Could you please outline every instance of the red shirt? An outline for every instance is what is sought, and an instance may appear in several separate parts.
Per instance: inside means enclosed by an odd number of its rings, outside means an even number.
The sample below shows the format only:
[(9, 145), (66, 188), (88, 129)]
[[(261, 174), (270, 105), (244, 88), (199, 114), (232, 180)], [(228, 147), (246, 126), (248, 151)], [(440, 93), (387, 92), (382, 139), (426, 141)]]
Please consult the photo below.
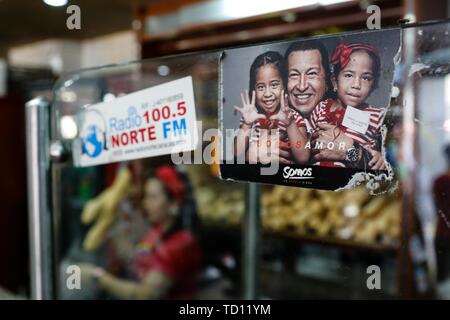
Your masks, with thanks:
[[(351, 138), (360, 145), (373, 149), (376, 149), (379, 134), (382, 126), (385, 110), (382, 108), (373, 107), (365, 104), (358, 107), (359, 110), (365, 112), (369, 117), (369, 121), (368, 128), (365, 134), (353, 130), (342, 125), (345, 115), (346, 109), (337, 109), (331, 112), (331, 108), (336, 101), (332, 99), (327, 99), (322, 101), (314, 108), (310, 118), (311, 131), (315, 132), (319, 130), (318, 123), (325, 123), (338, 126), (345, 135)], [(346, 163), (342, 161), (320, 161), (313, 164), (324, 167), (346, 167)]]
[(156, 270), (162, 272), (168, 276), (173, 280), (173, 285), (168, 295), (167, 299), (192, 299), (195, 295), (201, 263), (201, 252), (199, 244), (191, 232), (183, 230), (177, 231), (161, 242), (161, 229), (157, 227), (150, 230), (138, 246), (135, 258), (135, 266), (136, 274), (139, 280), (143, 279), (149, 271)]

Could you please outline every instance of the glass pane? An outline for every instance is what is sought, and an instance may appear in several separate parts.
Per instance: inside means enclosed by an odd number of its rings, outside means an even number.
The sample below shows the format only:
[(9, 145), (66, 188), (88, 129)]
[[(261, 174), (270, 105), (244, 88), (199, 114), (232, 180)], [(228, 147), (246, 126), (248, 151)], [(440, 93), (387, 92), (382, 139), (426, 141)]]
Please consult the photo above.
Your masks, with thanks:
[[(258, 265), (258, 298), (414, 298), (433, 295), (449, 299), (450, 213), (448, 197), (450, 193), (449, 150), (444, 148), (450, 144), (449, 51), (449, 23), (402, 28), (402, 59), (396, 66), (391, 104), (385, 120), (387, 130), (386, 157), (394, 169), (396, 177), (375, 194), (369, 194), (364, 187), (336, 192), (261, 185), (261, 253)], [(172, 162), (169, 156), (86, 168), (75, 168), (71, 162), (53, 167), (54, 212), (56, 231), (58, 298), (116, 298), (116, 294), (100, 289), (95, 281), (85, 282), (82, 290), (70, 290), (67, 285), (67, 266), (88, 263), (101, 267), (121, 280), (138, 281), (135, 259), (141, 240), (151, 229), (142, 208), (144, 172)], [(217, 128), (218, 71), (219, 51), (157, 59), (84, 71), (64, 77), (54, 89), (52, 139), (60, 139), (69, 145), (77, 127), (77, 113), (87, 106), (189, 75), (193, 77), (197, 119), (203, 121), (203, 133), (209, 128)], [(245, 212), (245, 184), (218, 180), (217, 165), (193, 164), (181, 167), (190, 185), (188, 195), (192, 196), (191, 209), (195, 200), (196, 212), (201, 222), (202, 232), (197, 235), (201, 245), (203, 256), (195, 298), (242, 298), (242, 225)], [(82, 224), (83, 209), (106, 190), (110, 190), (120, 171), (127, 168), (134, 174), (135, 197), (112, 196), (118, 202), (113, 221), (107, 222), (96, 250), (87, 250), (86, 237), (96, 223)], [(379, 280), (370, 276), (380, 274)], [(203, 141), (203, 148), (211, 142)]]
[(449, 267), (450, 251), (450, 209), (449, 205), (450, 187), (450, 83), (449, 73), (450, 69), (450, 44), (449, 37), (450, 27), (449, 23), (441, 23), (416, 27), (413, 31), (415, 35), (417, 52), (412, 69), (411, 75), (415, 81), (415, 88), (416, 111), (414, 120), (416, 124), (416, 141), (417, 145), (415, 169), (416, 173), (416, 196), (415, 200), (417, 215), (421, 229), (421, 236), (423, 244), (423, 254), (414, 258), (415, 265), (425, 265), (428, 271), (430, 286), (435, 289), (436, 297), (442, 299), (450, 299), (449, 285), (450, 281)]
[[(149, 268), (146, 264), (154, 264), (154, 270), (163, 272), (162, 281), (166, 281), (167, 275), (172, 275), (176, 282), (158, 296), (144, 291), (142, 298), (167, 298), (222, 297), (217, 294), (210, 296), (211, 289), (219, 288), (219, 293), (232, 287), (223, 274), (232, 274), (232, 279), (237, 279), (238, 261), (240, 257), (240, 242), (231, 240), (225, 245), (217, 246), (215, 240), (218, 236), (206, 227), (192, 231), (200, 247), (202, 257), (200, 267), (194, 251), (185, 250), (180, 257), (178, 247), (190, 242), (182, 237), (187, 235), (175, 231), (170, 234), (173, 247), (159, 246), (154, 249), (156, 256), (165, 250), (174, 250), (178, 253), (161, 262), (150, 253), (148, 237), (155, 229), (145, 213), (143, 199), (146, 194), (146, 171), (155, 171), (163, 165), (172, 163), (170, 156), (82, 168), (74, 167), (71, 161), (61, 165), (54, 164), (54, 217), (57, 222), (55, 246), (57, 259), (57, 299), (137, 298), (141, 287), (135, 286), (146, 281)], [(191, 76), (193, 80), (197, 120), (202, 122), (202, 133), (211, 128), (217, 128), (218, 52), (158, 59), (88, 70), (65, 76), (55, 87), (52, 109), (53, 121), (52, 139), (63, 141), (70, 150), (73, 139), (78, 135), (80, 111), (91, 105), (183, 77)], [(200, 163), (178, 166), (179, 173), (188, 187), (184, 204), (179, 206), (181, 214), (180, 223), (186, 229), (195, 225), (220, 225), (231, 216), (233, 225), (239, 224), (244, 210), (244, 185), (220, 181), (217, 176), (217, 165)], [(126, 284), (112, 281), (107, 288), (101, 288), (89, 271), (95, 271), (94, 267), (101, 267), (117, 280), (124, 280), (133, 285), (131, 292), (127, 291)], [(68, 284), (71, 265), (80, 266), (82, 275), (82, 290), (72, 290)], [(131, 173), (132, 179), (121, 188), (118, 181), (123, 181), (125, 168)], [(206, 145), (212, 143), (210, 139), (199, 146), (200, 153)], [(178, 259), (186, 260), (183, 265)], [(197, 282), (189, 280), (197, 278)]]
[[(315, 190), (295, 189), (277, 186), (263, 188), (262, 204), (263, 242), (260, 274), (261, 298), (345, 298), (349, 299), (434, 297), (440, 299), (449, 299), (450, 217), (449, 205), (450, 185), (450, 161), (449, 62), (449, 23), (438, 23), (419, 26), (407, 27), (402, 30), (402, 59), (396, 68), (391, 106), (385, 121), (388, 131), (386, 142), (386, 157), (394, 167), (399, 183), (387, 193), (370, 195), (362, 188), (334, 193)], [(378, 290), (376, 283), (375, 274), (380, 274)]]

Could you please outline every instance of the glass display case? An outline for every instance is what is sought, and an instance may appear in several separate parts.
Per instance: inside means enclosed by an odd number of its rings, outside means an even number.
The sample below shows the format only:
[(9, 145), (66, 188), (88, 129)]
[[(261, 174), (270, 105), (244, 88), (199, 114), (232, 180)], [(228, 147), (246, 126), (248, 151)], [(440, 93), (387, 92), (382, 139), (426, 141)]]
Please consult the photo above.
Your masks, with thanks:
[[(449, 51), (449, 22), (401, 26), (402, 42), (402, 58), (396, 66), (391, 103), (385, 122), (388, 132), (385, 143), (387, 159), (395, 170), (395, 179), (375, 195), (362, 186), (337, 192), (225, 181), (219, 179), (217, 161), (211, 164), (197, 163), (183, 164), (180, 169), (190, 182), (190, 192), (200, 219), (203, 260), (196, 297), (209, 299), (244, 298), (294, 299), (309, 298), (415, 298), (422, 296), (448, 298), (449, 220), (448, 196), (450, 192), (450, 180), (443, 149), (450, 144)], [(99, 266), (118, 277), (129, 278), (132, 271), (131, 253), (149, 227), (133, 199), (120, 201), (111, 220), (105, 222), (95, 246), (86, 245), (87, 235), (96, 227), (95, 223), (83, 223), (83, 212), (87, 204), (113, 185), (122, 168), (155, 168), (172, 160), (167, 156), (82, 168), (75, 168), (71, 154), (72, 142), (77, 136), (79, 112), (91, 105), (186, 76), (193, 78), (197, 119), (202, 122), (202, 134), (208, 129), (218, 127), (219, 72), (220, 50), (158, 58), (80, 71), (61, 78), (55, 87), (51, 103), (45, 108), (40, 100), (28, 104), (29, 143), (35, 144), (29, 158), (29, 165), (41, 163), (31, 171), (31, 194), (30, 213), (33, 256), (33, 289), (35, 298), (80, 299), (112, 298), (92, 282), (83, 284), (82, 290), (73, 290), (68, 284), (71, 266), (89, 263)], [(381, 289), (371, 289), (368, 281), (373, 265), (381, 271)], [(210, 144), (218, 150), (218, 136), (205, 139), (198, 147), (201, 152)], [(38, 148), (49, 145), (50, 156)]]

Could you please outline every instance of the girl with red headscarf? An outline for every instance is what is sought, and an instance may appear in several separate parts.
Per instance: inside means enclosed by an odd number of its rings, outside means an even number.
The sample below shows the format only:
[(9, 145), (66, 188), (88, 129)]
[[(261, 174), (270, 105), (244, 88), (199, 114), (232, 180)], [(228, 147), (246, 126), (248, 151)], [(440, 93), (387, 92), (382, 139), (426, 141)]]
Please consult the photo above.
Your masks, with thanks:
[[(384, 115), (384, 109), (370, 106), (365, 101), (373, 91), (377, 88), (380, 75), (381, 64), (378, 51), (372, 46), (361, 43), (354, 44), (341, 44), (337, 46), (331, 60), (333, 67), (333, 74), (331, 78), (336, 98), (323, 101), (313, 110), (311, 117), (311, 124), (316, 132), (325, 124), (336, 126), (334, 139), (342, 133), (348, 137), (349, 143), (355, 151), (353, 159), (342, 159), (338, 161), (317, 161), (315, 165), (337, 167), (361, 167), (357, 164), (362, 160), (364, 151), (372, 158), (366, 162), (370, 169), (385, 170), (384, 160), (381, 154), (380, 131)], [(342, 125), (347, 106), (351, 106), (364, 112), (369, 120), (368, 127), (364, 133), (346, 127)]]

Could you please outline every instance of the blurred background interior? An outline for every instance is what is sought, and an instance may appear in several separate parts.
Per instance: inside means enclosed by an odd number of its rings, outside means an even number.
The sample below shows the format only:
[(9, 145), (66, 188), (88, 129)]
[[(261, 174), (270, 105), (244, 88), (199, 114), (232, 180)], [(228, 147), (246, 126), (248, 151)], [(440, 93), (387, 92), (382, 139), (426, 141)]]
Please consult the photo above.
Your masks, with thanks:
[[(25, 134), (25, 103), (36, 96), (49, 97), (60, 118), (72, 116), (81, 104), (100, 102), (187, 74), (193, 75), (199, 119), (203, 121), (204, 129), (217, 127), (217, 66), (214, 59), (178, 58), (147, 60), (136, 74), (135, 65), (82, 73), (75, 86), (68, 88), (56, 83), (58, 78), (80, 69), (137, 60), (279, 40), (302, 38), (323, 34), (366, 29), (367, 7), (373, 3), (381, 7), (381, 27), (397, 26), (402, 18), (414, 22), (447, 19), (450, 14), (450, 0), (439, 0), (321, 1), (147, 0), (68, 0), (0, 0), (0, 142), (2, 153), (0, 164), (3, 171), (0, 189), (0, 298), (31, 298), (30, 257), (27, 210), (27, 180)], [(393, 98), (390, 116), (392, 121), (387, 143), (399, 180), (398, 189), (372, 197), (364, 188), (335, 192), (261, 185), (258, 254), (254, 284), (247, 282), (248, 262), (244, 248), (246, 213), (250, 196), (247, 184), (222, 181), (218, 178), (216, 165), (190, 165), (183, 169), (191, 183), (191, 191), (201, 223), (203, 259), (198, 290), (195, 297), (201, 299), (236, 299), (248, 297), (272, 299), (334, 298), (363, 299), (450, 298), (450, 226), (446, 218), (450, 213), (450, 187), (447, 181), (436, 195), (434, 181), (447, 170), (444, 148), (450, 141), (450, 100), (444, 92), (450, 92), (448, 76), (450, 58), (447, 25), (439, 25), (417, 43), (422, 56), (436, 62), (423, 71), (415, 86), (419, 124), (415, 129), (420, 147), (414, 159), (401, 159), (403, 109)], [(53, 191), (57, 198), (53, 215), (55, 225), (51, 254), (49, 298), (64, 299), (110, 298), (93, 287), (69, 291), (65, 285), (66, 266), (82, 261), (94, 263), (114, 272), (120, 263), (121, 237), (133, 236), (140, 219), (121, 211), (108, 234), (108, 238), (97, 250), (87, 251), (81, 245), (89, 227), (81, 223), (81, 213), (87, 202), (111, 185), (117, 173), (118, 164), (77, 169), (68, 163), (58, 169), (59, 177)], [(72, 4), (78, 5), (81, 10), (81, 29), (68, 30), (66, 7)], [(381, 269), (381, 290), (368, 290), (366, 268), (377, 264)], [(402, 180), (402, 163), (417, 163), (418, 175)], [(145, 164), (149, 166), (170, 162), (165, 156)], [(437, 110), (423, 114), (419, 110)], [(428, 237), (431, 227), (432, 246)], [(397, 74), (395, 81), (402, 82)]]

